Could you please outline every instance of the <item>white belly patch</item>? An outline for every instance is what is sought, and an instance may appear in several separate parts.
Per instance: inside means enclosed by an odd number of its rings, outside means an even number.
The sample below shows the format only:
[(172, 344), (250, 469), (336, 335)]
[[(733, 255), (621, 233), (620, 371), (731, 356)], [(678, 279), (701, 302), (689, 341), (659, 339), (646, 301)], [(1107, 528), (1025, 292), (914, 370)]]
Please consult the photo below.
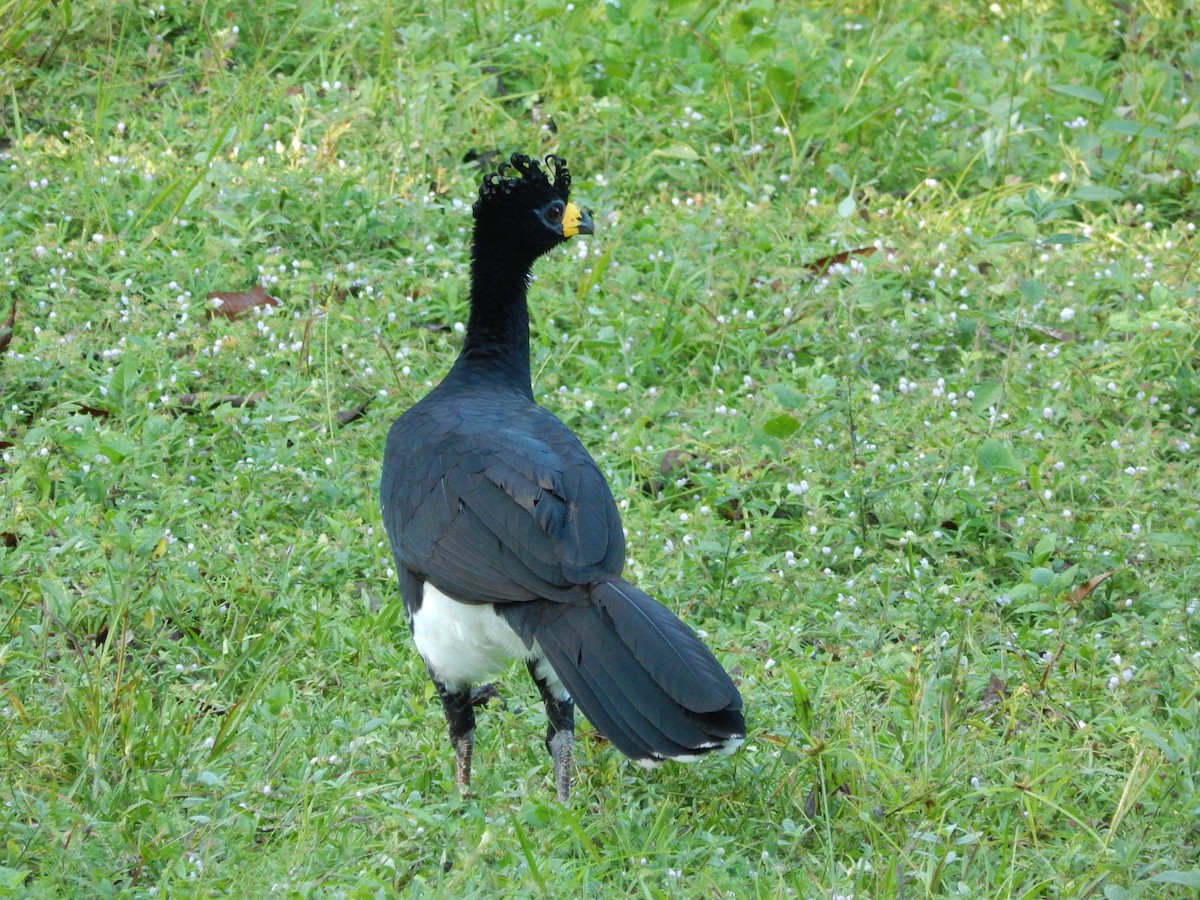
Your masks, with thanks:
[[(543, 655), (537, 644), (529, 649), (490, 604), (463, 603), (453, 599), (426, 581), (423, 587), (422, 603), (412, 620), (414, 642), (420, 654), (437, 678), (450, 688), (461, 690), (480, 683), (504, 670), (514, 660), (542, 660)], [(547, 679), (556, 694), (566, 695), (549, 666), (543, 662), (537, 668), (539, 676)]]

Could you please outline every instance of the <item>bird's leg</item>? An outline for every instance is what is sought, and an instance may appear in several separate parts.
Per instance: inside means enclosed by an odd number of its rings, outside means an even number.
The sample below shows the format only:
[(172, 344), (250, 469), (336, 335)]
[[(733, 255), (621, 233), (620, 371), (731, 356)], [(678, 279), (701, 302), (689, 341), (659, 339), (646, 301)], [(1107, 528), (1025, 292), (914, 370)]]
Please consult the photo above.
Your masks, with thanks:
[(564, 803), (569, 799), (572, 783), (574, 731), (573, 702), (569, 696), (559, 697), (552, 691), (546, 679), (540, 676), (537, 670), (538, 661), (530, 661), (527, 666), (531, 676), (537, 685), (545, 705), (548, 723), (545, 745), (553, 760), (557, 800)]
[(573, 704), (570, 700), (564, 701), (554, 700), (547, 706), (560, 706), (559, 716), (565, 716), (565, 724), (556, 730), (553, 721), (548, 727), (546, 745), (553, 759), (555, 772), (556, 795), (559, 802), (565, 803), (569, 798), (572, 785), (573, 771)]
[(450, 740), (455, 753), (456, 775), (456, 785), (460, 793), (464, 795), (469, 794), (475, 725), (475, 716), (471, 692), (453, 690), (441, 682), (437, 678), (433, 678), (445, 713)]

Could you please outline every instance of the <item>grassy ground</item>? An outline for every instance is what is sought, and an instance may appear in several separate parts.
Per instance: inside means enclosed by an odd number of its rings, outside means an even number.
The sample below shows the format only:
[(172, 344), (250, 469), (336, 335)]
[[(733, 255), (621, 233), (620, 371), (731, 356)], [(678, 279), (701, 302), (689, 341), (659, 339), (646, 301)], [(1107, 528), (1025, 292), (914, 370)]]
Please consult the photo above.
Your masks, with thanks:
[[(1200, 886), (1200, 579), (1198, 509), (1200, 74), (1195, 2), (825, 3), (705, 2), (482, 0), (472, 6), (305, 2), (119, 4), (0, 1), (0, 596), (0, 895), (67, 896), (477, 896), (818, 897), (1187, 897)], [(483, 170), (464, 156), (498, 149), (563, 153), (599, 232), (542, 262), (533, 292), (535, 393), (581, 435), (610, 477), (630, 535), (630, 575), (700, 630), (739, 679), (754, 736), (735, 758), (645, 774), (581, 725), (577, 794), (565, 809), (553, 802), (541, 711), (522, 671), (501, 681), (506, 704), (481, 715), (475, 799), (458, 801), (440, 708), (405, 632), (374, 495), (386, 426), (449, 367), (464, 319), (467, 211)], [(208, 317), (210, 291), (246, 291), (258, 283), (283, 303), (241, 318)]]

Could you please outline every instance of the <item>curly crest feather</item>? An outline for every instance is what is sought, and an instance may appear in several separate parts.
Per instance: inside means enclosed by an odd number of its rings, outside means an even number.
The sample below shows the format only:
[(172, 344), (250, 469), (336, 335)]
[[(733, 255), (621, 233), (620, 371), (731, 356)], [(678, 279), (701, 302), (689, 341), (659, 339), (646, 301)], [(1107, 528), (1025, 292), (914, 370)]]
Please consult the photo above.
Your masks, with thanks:
[(545, 157), (544, 161), (547, 167), (553, 170), (554, 179), (552, 183), (537, 161), (523, 154), (514, 153), (508, 161), (501, 163), (497, 170), (485, 176), (479, 192), (479, 197), (473, 207), (473, 215), (478, 218), (497, 202), (526, 193), (555, 195), (564, 201), (568, 198), (571, 180), (566, 161), (562, 158), (552, 154)]

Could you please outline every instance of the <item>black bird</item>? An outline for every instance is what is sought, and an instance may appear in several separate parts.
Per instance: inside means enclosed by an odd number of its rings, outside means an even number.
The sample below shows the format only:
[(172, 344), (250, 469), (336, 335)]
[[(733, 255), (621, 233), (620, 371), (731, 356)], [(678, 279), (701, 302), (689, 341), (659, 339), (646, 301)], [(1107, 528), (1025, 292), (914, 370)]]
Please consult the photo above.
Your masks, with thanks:
[(592, 218), (568, 200), (570, 176), (564, 160), (550, 155), (553, 182), (536, 161), (517, 153), (484, 179), (473, 213), (470, 312), (464, 347), (443, 381), (394, 423), (387, 438), (380, 498), (410, 628), (442, 702), (456, 759), (456, 782), (463, 793), (469, 789), (475, 722), (471, 689), (516, 658), (524, 660), (540, 691), (549, 722), (545, 745), (553, 759), (557, 798), (569, 798), (573, 760), (573, 704), (625, 755), (651, 767), (666, 759), (692, 760), (711, 751), (732, 752), (746, 737), (741, 700), (734, 683), (702, 641), (669, 610), (621, 577), (626, 549), (619, 514), (604, 477), (577, 438), (554, 415), (535, 404), (530, 379), (527, 291), (533, 261), (574, 235), (593, 233)]

